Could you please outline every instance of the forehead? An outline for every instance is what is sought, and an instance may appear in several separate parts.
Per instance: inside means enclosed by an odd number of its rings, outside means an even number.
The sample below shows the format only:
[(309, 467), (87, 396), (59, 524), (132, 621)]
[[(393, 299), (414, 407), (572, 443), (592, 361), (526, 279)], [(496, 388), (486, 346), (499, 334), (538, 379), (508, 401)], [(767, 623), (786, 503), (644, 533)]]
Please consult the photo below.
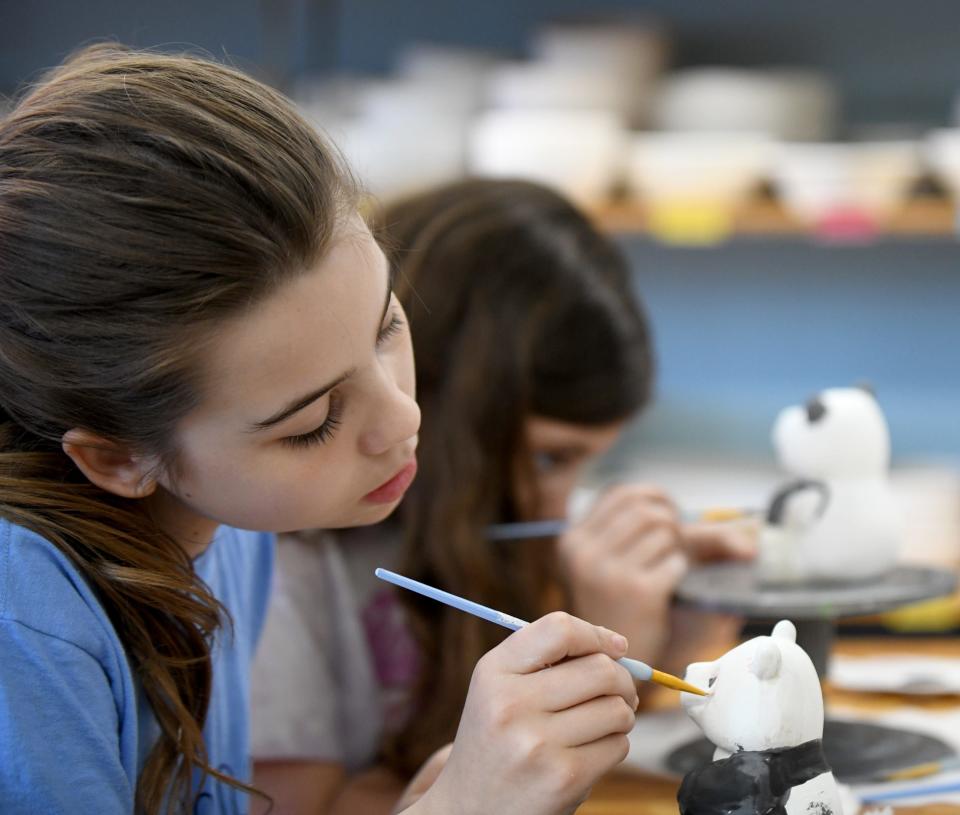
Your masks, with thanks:
[(263, 301), (252, 306), (243, 316), (227, 321), (217, 332), (205, 357), (205, 408), (240, 414), (251, 421), (269, 414), (287, 400), (329, 382), (359, 364), (372, 350), (389, 283), (386, 259), (367, 229), (362, 224), (352, 224), (338, 233), (324, 257), (312, 268), (285, 281)]
[(528, 445), (538, 447), (575, 448), (589, 450), (601, 448), (613, 443), (626, 423), (620, 421), (602, 425), (580, 425), (540, 416), (529, 416), (525, 422), (525, 432)]

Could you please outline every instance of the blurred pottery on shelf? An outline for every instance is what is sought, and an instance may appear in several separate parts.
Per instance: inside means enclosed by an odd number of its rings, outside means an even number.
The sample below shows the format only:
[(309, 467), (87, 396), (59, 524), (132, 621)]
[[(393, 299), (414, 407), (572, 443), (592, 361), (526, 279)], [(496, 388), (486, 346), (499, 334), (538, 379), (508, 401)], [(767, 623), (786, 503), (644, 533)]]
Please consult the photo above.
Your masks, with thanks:
[(472, 127), (468, 150), (470, 171), (482, 176), (528, 178), (554, 187), (582, 205), (590, 205), (607, 200), (621, 175), (626, 136), (620, 118), (606, 111), (500, 110), (486, 112), (476, 119)]

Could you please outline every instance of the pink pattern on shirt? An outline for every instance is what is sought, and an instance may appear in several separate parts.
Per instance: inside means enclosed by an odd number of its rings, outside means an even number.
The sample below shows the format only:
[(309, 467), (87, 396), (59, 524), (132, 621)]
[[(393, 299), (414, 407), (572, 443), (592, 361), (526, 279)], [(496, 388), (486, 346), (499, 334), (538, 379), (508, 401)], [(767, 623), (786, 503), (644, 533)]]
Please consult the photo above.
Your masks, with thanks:
[(404, 612), (391, 588), (385, 587), (373, 595), (371, 600), (362, 611), (362, 620), (373, 661), (375, 674), (382, 690), (385, 706), (384, 714), (388, 728), (395, 727), (403, 721), (408, 713), (409, 693), (418, 674), (420, 662), (418, 649), (406, 623)]

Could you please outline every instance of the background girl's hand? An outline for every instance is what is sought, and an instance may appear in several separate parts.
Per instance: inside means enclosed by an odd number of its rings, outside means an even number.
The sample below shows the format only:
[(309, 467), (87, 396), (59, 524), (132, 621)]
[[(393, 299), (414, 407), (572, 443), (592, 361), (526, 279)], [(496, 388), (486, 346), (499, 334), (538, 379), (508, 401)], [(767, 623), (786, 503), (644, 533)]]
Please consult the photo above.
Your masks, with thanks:
[(693, 563), (705, 563), (734, 560), (749, 560), (755, 557), (757, 550), (758, 524), (752, 521), (729, 521), (725, 522), (698, 522), (684, 525), (681, 531), (682, 546)]
[(477, 662), (456, 739), (445, 767), (431, 788), (408, 812), (516, 815), (559, 815), (573, 812), (599, 777), (621, 762), (628, 752), (627, 734), (633, 727), (638, 698), (633, 678), (614, 659), (625, 655), (627, 644), (622, 636), (557, 611), (516, 632)]
[(676, 507), (662, 490), (643, 484), (624, 484), (609, 489), (594, 504), (585, 517), (558, 539), (558, 555), (568, 581), (575, 613), (593, 622), (624, 632), (631, 644), (631, 656), (649, 661), (657, 658), (669, 635), (670, 602), (675, 588), (687, 571), (688, 559)]

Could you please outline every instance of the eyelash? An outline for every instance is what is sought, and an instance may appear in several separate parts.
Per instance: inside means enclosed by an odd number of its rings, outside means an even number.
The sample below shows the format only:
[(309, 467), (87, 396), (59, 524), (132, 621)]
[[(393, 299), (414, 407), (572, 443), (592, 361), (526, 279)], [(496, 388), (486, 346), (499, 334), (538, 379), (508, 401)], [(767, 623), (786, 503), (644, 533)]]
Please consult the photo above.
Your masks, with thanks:
[[(321, 426), (305, 434), (283, 438), (283, 443), (290, 447), (297, 449), (305, 449), (317, 444), (328, 442), (334, 435), (342, 420), (342, 405), (340, 400), (334, 398), (334, 394), (331, 394), (330, 408), (327, 417)], [(379, 330), (376, 342), (377, 346), (382, 345), (386, 340), (400, 332), (404, 326), (404, 322), (398, 315), (394, 314), (388, 324)]]
[(400, 332), (404, 325), (404, 321), (396, 314), (394, 314), (388, 324), (379, 330), (376, 342), (378, 346), (382, 345), (386, 340)]
[(342, 407), (341, 400), (336, 398), (331, 393), (329, 412), (324, 422), (316, 429), (307, 433), (282, 439), (283, 444), (296, 449), (305, 449), (317, 444), (328, 442), (333, 436), (341, 423), (342, 415)]

